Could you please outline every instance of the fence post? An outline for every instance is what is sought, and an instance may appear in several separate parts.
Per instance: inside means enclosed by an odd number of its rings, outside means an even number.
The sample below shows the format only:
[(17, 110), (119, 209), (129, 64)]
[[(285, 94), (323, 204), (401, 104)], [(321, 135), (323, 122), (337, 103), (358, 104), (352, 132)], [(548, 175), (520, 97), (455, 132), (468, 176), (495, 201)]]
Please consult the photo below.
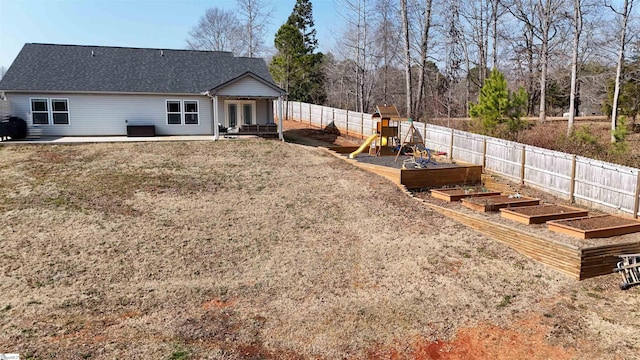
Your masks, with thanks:
[(570, 182), (569, 201), (574, 204), (575, 200), (574, 194), (575, 192), (575, 186), (576, 166), (576, 155), (572, 155), (572, 159), (571, 178)]
[[(346, 110), (346, 116), (345, 120), (347, 133), (348, 133), (348, 128), (349, 116), (349, 112), (350, 111)], [(339, 128), (338, 129), (339, 131)]]
[(635, 193), (634, 204), (634, 218), (638, 219), (638, 213), (640, 205), (640, 198), (639, 200), (640, 194), (640, 171), (638, 171), (637, 176)]
[(309, 125), (312, 126), (312, 105), (310, 104), (308, 104), (309, 110)]
[(302, 106), (302, 102), (299, 102), (299, 121), (301, 122), (303, 121)]
[(487, 148), (487, 139), (485, 138), (483, 138), (483, 156), (482, 163), (483, 171), (486, 166), (486, 162)]
[(364, 136), (364, 113), (361, 113), (360, 135), (362, 139)]
[(454, 141), (454, 130), (452, 127), (451, 131), (450, 142), (450, 149), (449, 156), (450, 160), (453, 160)]
[(323, 120), (324, 106), (321, 107), (320, 122), (320, 128), (324, 127), (323, 126)]
[(333, 126), (336, 126), (335, 121), (335, 108), (332, 108), (332, 120)]
[(427, 124), (425, 119), (425, 122), (423, 124), (423, 141), (426, 149), (428, 147), (427, 144)]
[(522, 147), (522, 151), (521, 160), (522, 158), (521, 172), (520, 176), (521, 178), (520, 183), (521, 181), (521, 185), (524, 185), (525, 173), (526, 153), (526, 146), (524, 146)]

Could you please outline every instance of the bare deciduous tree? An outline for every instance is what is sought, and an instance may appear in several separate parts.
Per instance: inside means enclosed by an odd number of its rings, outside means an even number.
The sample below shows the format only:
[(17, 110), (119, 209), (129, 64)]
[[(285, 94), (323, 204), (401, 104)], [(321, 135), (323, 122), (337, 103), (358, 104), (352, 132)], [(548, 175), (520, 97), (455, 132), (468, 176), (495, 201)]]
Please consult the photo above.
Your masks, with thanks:
[(559, 11), (564, 2), (560, 0), (538, 0), (537, 8), (539, 15), (539, 29), (538, 36), (541, 42), (541, 46), (540, 61), (541, 65), (540, 82), (540, 94), (539, 117), (539, 122), (544, 123), (546, 119), (546, 90), (547, 86), (549, 62), (550, 46), (550, 42), (557, 32), (557, 25), (555, 24), (558, 20), (560, 13)]
[(624, 54), (627, 41), (627, 28), (628, 22), (635, 0), (624, 0), (621, 10), (616, 10), (611, 3), (607, 3), (607, 6), (616, 14), (620, 17), (620, 24), (618, 50), (618, 55), (615, 80), (614, 96), (613, 96), (611, 120), (611, 142), (617, 142), (614, 134), (617, 124), (617, 110), (620, 91), (620, 80), (622, 68), (624, 61)]
[(574, 0), (573, 23), (573, 43), (572, 52), (571, 75), (571, 85), (569, 107), (569, 115), (567, 131), (567, 135), (571, 135), (573, 129), (576, 110), (575, 111), (577, 81), (578, 61), (580, 38), (582, 31), (582, 0)]
[(263, 53), (264, 49), (265, 28), (269, 23), (269, 19), (273, 12), (273, 8), (269, 7), (263, 0), (236, 0), (239, 14), (243, 29), (241, 39), (243, 43), (243, 55), (254, 57), (259, 56)]
[(421, 35), (420, 50), (420, 63), (419, 61), (420, 70), (419, 74), (416, 98), (414, 107), (414, 112), (420, 107), (423, 101), (426, 73), (427, 75), (427, 56), (429, 40), (429, 35), (431, 27), (432, 0), (425, 0), (424, 19)]
[(413, 95), (412, 97), (411, 64), (411, 53), (409, 33), (409, 24), (407, 10), (407, 0), (401, 0), (401, 15), (402, 29), (404, 48), (404, 64), (405, 70), (406, 92), (406, 116), (412, 116), (413, 109), (412, 108), (412, 103)]
[(242, 42), (240, 38), (240, 30), (238, 26), (238, 20), (233, 11), (228, 11), (218, 8), (211, 8), (206, 11), (205, 15), (200, 18), (199, 22), (189, 33), (189, 39), (187, 39), (187, 44), (190, 49), (200, 50), (223, 51), (230, 51), (237, 55), (241, 54), (242, 48)]
[(342, 0), (342, 14), (346, 22), (345, 34), (340, 43), (348, 49), (346, 58), (352, 59), (353, 61), (355, 76), (354, 88), (355, 108), (357, 111), (364, 112), (369, 110), (371, 93), (375, 79), (376, 72), (374, 70), (377, 60), (375, 56), (372, 56), (372, 48), (376, 38), (370, 34), (372, 26), (376, 21), (374, 18), (375, 13), (372, 8), (372, 3), (365, 0)]

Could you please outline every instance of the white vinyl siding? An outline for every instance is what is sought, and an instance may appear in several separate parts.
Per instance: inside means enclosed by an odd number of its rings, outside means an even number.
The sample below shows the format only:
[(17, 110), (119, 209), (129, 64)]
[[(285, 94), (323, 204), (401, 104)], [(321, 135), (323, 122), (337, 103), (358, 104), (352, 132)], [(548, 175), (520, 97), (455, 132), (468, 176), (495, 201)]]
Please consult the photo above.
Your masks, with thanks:
[(7, 93), (7, 98), (10, 103), (14, 115), (24, 118), (29, 124), (33, 124), (32, 120), (31, 99), (67, 99), (68, 110), (72, 118), (69, 125), (53, 125), (50, 116), (48, 124), (38, 125), (42, 130), (43, 135), (60, 136), (91, 136), (126, 135), (126, 125), (155, 125), (156, 135), (209, 135), (213, 134), (211, 115), (212, 102), (209, 97), (196, 95), (190, 96), (179, 95), (178, 99), (185, 101), (198, 101), (198, 124), (186, 126), (167, 125), (166, 99), (176, 98), (165, 95), (95, 94), (66, 94), (26, 93)]
[(232, 83), (216, 91), (217, 96), (253, 97), (279, 97), (280, 95), (279, 91), (249, 76), (247, 76)]

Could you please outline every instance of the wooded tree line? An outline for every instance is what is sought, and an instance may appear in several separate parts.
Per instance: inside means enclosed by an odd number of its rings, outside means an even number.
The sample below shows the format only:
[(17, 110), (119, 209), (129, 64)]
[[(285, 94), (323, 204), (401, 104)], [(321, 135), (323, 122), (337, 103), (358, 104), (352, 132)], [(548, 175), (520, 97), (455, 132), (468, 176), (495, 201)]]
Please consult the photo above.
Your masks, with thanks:
[[(336, 0), (343, 26), (332, 49), (324, 54), (318, 53), (314, 30), (312, 0), (297, 0), (291, 15), (275, 36), (276, 53), (270, 65), (274, 79), (289, 92), (289, 99), (305, 101), (352, 110), (370, 112), (376, 104), (395, 104), (404, 114), (418, 120), (434, 118), (469, 116), (470, 105), (477, 101), (480, 90), (494, 68), (503, 73), (510, 89), (514, 91), (521, 86), (526, 92), (526, 114), (545, 120), (546, 116), (558, 116), (570, 112), (570, 124), (574, 115), (606, 114), (637, 116), (640, 100), (640, 40), (637, 35), (640, 25), (638, 0), (451, 0), (444, 2), (428, 0)], [(244, 4), (258, 1), (265, 8), (263, 0), (241, 0)]]
[(617, 67), (620, 63), (620, 89), (627, 98), (620, 96), (618, 110), (627, 115), (637, 115), (637, 91), (640, 49), (637, 1), (568, 0), (451, 0), (443, 3), (430, 0), (341, 0), (345, 21), (343, 40), (333, 54), (328, 55), (325, 63), (326, 73), (327, 105), (359, 110), (370, 111), (375, 104), (394, 103), (405, 113), (419, 119), (468, 116), (471, 103), (477, 100), (479, 91), (494, 68), (504, 73), (511, 89), (524, 88), (527, 94), (527, 114), (544, 120), (547, 115), (557, 116), (567, 113), (592, 115), (612, 108)]

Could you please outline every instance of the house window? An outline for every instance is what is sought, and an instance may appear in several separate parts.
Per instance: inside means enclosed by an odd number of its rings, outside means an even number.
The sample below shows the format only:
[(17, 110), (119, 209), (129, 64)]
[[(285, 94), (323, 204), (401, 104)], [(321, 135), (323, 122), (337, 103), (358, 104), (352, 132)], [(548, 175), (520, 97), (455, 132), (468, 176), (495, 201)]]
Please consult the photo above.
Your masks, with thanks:
[(184, 123), (187, 124), (193, 124), (197, 125), (199, 123), (198, 114), (198, 101), (189, 101), (185, 100), (184, 103)]
[(51, 99), (51, 108), (52, 112), (53, 124), (69, 124), (69, 118), (68, 99)]
[(49, 114), (48, 99), (31, 99), (31, 106), (32, 120), (33, 124), (38, 124), (36, 125), (45, 124), (49, 124)]
[(182, 115), (181, 107), (182, 108), (180, 100), (166, 100), (167, 114), (167, 124), (180, 124), (182, 123), (181, 119)]
[(167, 124), (175, 124), (177, 125), (186, 124), (199, 125), (199, 102), (196, 100), (166, 100), (167, 116)]

